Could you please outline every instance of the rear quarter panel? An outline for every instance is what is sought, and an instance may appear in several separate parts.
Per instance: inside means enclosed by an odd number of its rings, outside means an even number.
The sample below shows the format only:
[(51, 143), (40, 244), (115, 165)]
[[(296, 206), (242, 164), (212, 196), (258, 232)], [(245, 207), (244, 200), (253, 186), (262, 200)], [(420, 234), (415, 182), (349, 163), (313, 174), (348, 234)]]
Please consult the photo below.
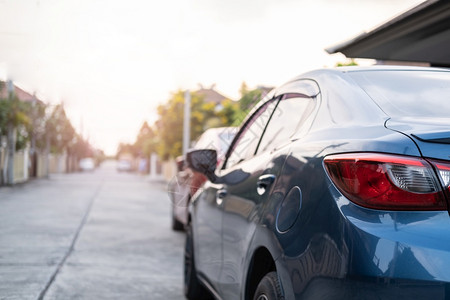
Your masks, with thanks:
[[(323, 165), (323, 158), (328, 154), (355, 152), (381, 152), (421, 156), (411, 139), (399, 133), (391, 131), (382, 126), (361, 126), (336, 128), (322, 131), (312, 131), (306, 136), (292, 143), (291, 150), (277, 179), (271, 191), (270, 199), (266, 205), (262, 224), (274, 233), (275, 243), (279, 248), (272, 253), (277, 259), (278, 272), (284, 277), (283, 284), (287, 294), (299, 296), (314, 279), (323, 277), (334, 278), (344, 278), (356, 270), (353, 265), (363, 261), (354, 260), (353, 254), (361, 252), (361, 248), (355, 252), (355, 245), (368, 244), (360, 239), (348, 217), (342, 210), (339, 201), (342, 196), (336, 196), (336, 190), (328, 178)], [(289, 191), (296, 186), (301, 190), (301, 207), (293, 225), (288, 231), (280, 232), (277, 228), (277, 219), (283, 200)], [(255, 243), (262, 244), (259, 240), (255, 239)], [(283, 255), (276, 256), (279, 252)]]

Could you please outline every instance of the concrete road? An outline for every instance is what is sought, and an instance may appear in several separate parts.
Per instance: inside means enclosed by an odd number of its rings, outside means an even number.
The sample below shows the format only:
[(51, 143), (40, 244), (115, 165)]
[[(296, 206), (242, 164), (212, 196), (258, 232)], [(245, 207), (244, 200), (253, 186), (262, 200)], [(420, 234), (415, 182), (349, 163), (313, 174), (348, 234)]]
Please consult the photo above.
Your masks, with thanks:
[(92, 173), (53, 175), (48, 179), (35, 180), (20, 186), (0, 188), (0, 299), (184, 299), (182, 289), (182, 273), (184, 234), (173, 232), (170, 228), (170, 204), (165, 184), (149, 181), (146, 177), (128, 173), (117, 173), (114, 162), (107, 162)]

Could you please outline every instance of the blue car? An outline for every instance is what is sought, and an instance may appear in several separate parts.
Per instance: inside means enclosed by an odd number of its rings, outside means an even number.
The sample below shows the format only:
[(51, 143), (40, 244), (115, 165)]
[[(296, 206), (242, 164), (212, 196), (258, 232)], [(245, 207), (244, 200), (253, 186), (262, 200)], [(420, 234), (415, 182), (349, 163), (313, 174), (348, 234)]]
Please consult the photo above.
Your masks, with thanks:
[(218, 298), (227, 299), (450, 299), (450, 71), (445, 69), (408, 67), (351, 67), (310, 71), (274, 90), (257, 105), (242, 124), (227, 153), (224, 162), (216, 168), (216, 152), (200, 148), (187, 154), (187, 162), (191, 168), (206, 175), (208, 180), (194, 196), (191, 203), (185, 250), (185, 294), (188, 299)]

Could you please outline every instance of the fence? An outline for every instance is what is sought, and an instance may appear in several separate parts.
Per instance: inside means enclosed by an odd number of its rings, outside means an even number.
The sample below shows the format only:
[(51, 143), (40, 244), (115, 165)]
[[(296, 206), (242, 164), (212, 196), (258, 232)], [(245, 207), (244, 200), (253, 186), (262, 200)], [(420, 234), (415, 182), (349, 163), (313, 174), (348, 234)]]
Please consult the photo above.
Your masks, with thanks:
[[(51, 154), (47, 156), (46, 154), (37, 152), (34, 159), (30, 154), (30, 149), (26, 148), (15, 153), (14, 158), (14, 176), (13, 183), (16, 184), (25, 182), (33, 177), (40, 178), (45, 177), (50, 173), (64, 173), (77, 170), (77, 159), (74, 157), (70, 157), (66, 154)], [(6, 173), (7, 163), (6, 158), (7, 152), (5, 147), (0, 147), (0, 185), (6, 183)]]

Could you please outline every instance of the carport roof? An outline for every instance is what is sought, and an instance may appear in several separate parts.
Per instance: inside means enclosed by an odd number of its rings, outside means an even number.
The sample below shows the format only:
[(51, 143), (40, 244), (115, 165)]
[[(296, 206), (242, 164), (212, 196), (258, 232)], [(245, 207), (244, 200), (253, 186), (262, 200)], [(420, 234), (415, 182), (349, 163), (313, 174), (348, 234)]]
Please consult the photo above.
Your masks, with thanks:
[(324, 49), (330, 54), (340, 52), (351, 58), (367, 58), (388, 61), (423, 62), (428, 63), (433, 66), (437, 66), (450, 67), (450, 1), (446, 0), (428, 0), (389, 21), (369, 32), (360, 35), (346, 42)]

